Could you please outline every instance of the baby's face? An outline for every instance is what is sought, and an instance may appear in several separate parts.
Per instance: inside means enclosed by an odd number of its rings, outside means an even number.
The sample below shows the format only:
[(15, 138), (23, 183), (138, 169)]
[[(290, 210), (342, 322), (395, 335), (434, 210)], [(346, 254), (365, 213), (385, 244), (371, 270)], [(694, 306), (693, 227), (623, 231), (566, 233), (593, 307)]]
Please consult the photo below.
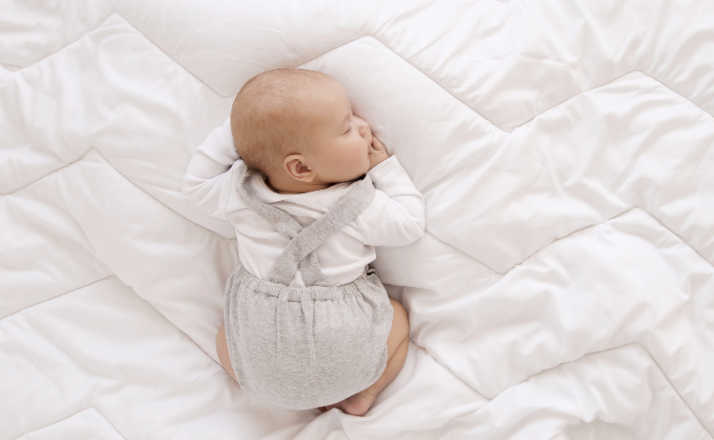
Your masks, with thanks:
[(336, 80), (326, 79), (305, 94), (305, 108), (308, 117), (305, 126), (306, 145), (303, 154), (308, 164), (321, 182), (329, 183), (350, 181), (363, 175), (368, 171), (370, 166), (369, 153), (372, 140), (372, 132), (367, 122), (353, 113), (350, 100), (344, 87)]

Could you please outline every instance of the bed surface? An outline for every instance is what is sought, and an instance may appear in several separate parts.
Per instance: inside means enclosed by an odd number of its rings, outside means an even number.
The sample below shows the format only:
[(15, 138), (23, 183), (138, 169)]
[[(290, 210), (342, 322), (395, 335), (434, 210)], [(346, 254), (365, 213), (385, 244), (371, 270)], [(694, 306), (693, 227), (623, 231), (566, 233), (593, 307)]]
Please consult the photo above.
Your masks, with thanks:
[[(707, 0), (370, 1), (337, 3), (324, 1), (196, 1), (81, 0), (69, 2), (9, 1), (0, 16), (0, 371), (0, 439), (333, 439), (713, 439), (714, 425), (714, 3)], [(403, 370), (365, 417), (351, 417), (336, 410), (292, 412), (260, 407), (247, 400), (217, 363), (213, 337), (222, 317), (223, 285), (237, 261), (231, 227), (204, 215), (180, 193), (181, 178), (193, 150), (228, 113), (234, 93), (254, 74), (279, 66), (297, 66), (329, 72), (346, 86), (356, 107), (405, 167), (427, 202), (427, 234), (408, 247), (379, 249), (375, 266), (389, 290), (410, 311), (411, 347)]]

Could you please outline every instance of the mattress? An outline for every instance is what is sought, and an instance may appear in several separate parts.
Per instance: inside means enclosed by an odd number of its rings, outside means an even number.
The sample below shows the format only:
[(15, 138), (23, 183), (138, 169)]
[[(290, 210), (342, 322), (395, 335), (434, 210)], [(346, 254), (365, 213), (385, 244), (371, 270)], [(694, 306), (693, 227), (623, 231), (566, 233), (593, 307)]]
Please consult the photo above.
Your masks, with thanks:
[[(70, 1), (4, 1), (0, 18), (0, 390), (0, 439), (412, 439), (712, 439), (714, 432), (714, 4), (708, 0), (524, 0), (351, 2), (303, 1), (76, 0)], [(195, 208), (180, 192), (181, 178), (194, 148), (227, 116), (233, 96), (246, 80), (259, 72), (288, 65), (327, 72), (345, 85), (357, 111), (369, 121), (426, 197), (427, 235), (410, 246), (378, 249), (375, 267), (391, 294), (409, 310), (411, 340), (406, 365), (363, 418), (330, 412), (276, 410), (251, 403), (218, 364), (214, 338), (222, 317), (223, 285), (237, 262), (232, 228)]]

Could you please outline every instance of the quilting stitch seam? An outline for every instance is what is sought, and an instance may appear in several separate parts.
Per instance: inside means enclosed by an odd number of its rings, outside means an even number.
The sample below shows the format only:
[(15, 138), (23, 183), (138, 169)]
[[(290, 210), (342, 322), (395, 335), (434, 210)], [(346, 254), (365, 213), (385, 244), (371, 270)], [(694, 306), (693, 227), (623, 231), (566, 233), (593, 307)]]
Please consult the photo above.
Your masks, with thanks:
[(69, 41), (55, 50), (24, 66), (18, 66), (6, 64), (4, 66), (9, 66), (16, 67), (16, 69), (7, 69), (9, 74), (11, 75), (20, 73), (25, 70), (43, 62), (48, 59), (55, 56), (69, 47), (75, 44), (82, 39), (88, 34), (95, 31), (103, 26), (105, 23), (115, 12), (113, 11), (99, 19), (95, 25), (87, 28), (75, 39)]
[(488, 122), (495, 128), (505, 134), (509, 134), (517, 129), (521, 128), (540, 116), (566, 103), (579, 96), (594, 90), (604, 87), (615, 82), (632, 73), (639, 73), (657, 82), (673, 94), (682, 98), (711, 118), (714, 118), (714, 115), (711, 114), (698, 104), (677, 91), (658, 78), (639, 69), (632, 69), (603, 83), (594, 85), (575, 94), (549, 107), (542, 110), (529, 119), (515, 126), (509, 130), (505, 129), (493, 122), (430, 75), (423, 69), (416, 65), (410, 60), (399, 53), (378, 37), (372, 34), (365, 34), (333, 48), (315, 57), (311, 58), (302, 64), (306, 64), (344, 46), (346, 46), (363, 38), (372, 38), (424, 76), (430, 80), (454, 99), (460, 102), (478, 116)]
[(31, 434), (46, 428), (51, 427), (70, 419), (85, 411), (89, 410), (93, 410), (97, 412), (100, 416), (104, 422), (111, 426), (116, 433), (120, 437), (125, 440), (127, 439), (116, 427), (113, 423), (109, 421), (107, 417), (100, 411), (94, 407), (84, 407), (71, 414), (67, 416), (31, 430), (21, 435), (21, 436), (25, 436), (27, 434)]
[(667, 382), (670, 387), (694, 417), (700, 425), (704, 431), (708, 434), (710, 438), (714, 438), (714, 433), (712, 433), (702, 421), (696, 411), (693, 410), (689, 403), (681, 394), (679, 390), (672, 382), (670, 378), (657, 360), (642, 343), (638, 342), (633, 343), (640, 346), (660, 372), (662, 376)]
[[(524, 383), (531, 379), (567, 365), (578, 363), (585, 358), (591, 356), (605, 353), (632, 346), (640, 347), (657, 368), (661, 375), (667, 382), (670, 387), (696, 420), (705, 432), (707, 432), (711, 439), (714, 435), (710, 432), (699, 418), (698, 415), (681, 395), (660, 365), (648, 350), (639, 341), (632, 341), (604, 349), (591, 351), (586, 353), (572, 360), (560, 363), (531, 375), (519, 383), (512, 385), (496, 395), (494, 399), (511, 388)], [(476, 412), (482, 411), (484, 408), (479, 408)]]
[(78, 286), (44, 299), (35, 303), (30, 304), (7, 315), (0, 318), (0, 322), (1, 321), (8, 319), (25, 311), (42, 305), (48, 303), (79, 290), (86, 288), (95, 284), (116, 276), (113, 272), (103, 277), (98, 278), (80, 286)]

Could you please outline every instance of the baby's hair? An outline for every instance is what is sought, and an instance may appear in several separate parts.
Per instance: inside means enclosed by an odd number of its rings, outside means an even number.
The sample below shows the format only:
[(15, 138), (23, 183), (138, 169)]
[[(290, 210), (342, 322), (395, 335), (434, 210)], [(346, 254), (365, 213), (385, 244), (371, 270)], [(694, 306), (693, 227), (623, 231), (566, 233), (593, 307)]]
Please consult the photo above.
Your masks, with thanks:
[(235, 97), (231, 111), (231, 127), (234, 137), (234, 146), (247, 167), (269, 174), (282, 164), (278, 163), (285, 154), (290, 154), (303, 141), (301, 133), (299, 92), (308, 84), (330, 76), (320, 72), (294, 68), (279, 68), (258, 74), (246, 82)]

